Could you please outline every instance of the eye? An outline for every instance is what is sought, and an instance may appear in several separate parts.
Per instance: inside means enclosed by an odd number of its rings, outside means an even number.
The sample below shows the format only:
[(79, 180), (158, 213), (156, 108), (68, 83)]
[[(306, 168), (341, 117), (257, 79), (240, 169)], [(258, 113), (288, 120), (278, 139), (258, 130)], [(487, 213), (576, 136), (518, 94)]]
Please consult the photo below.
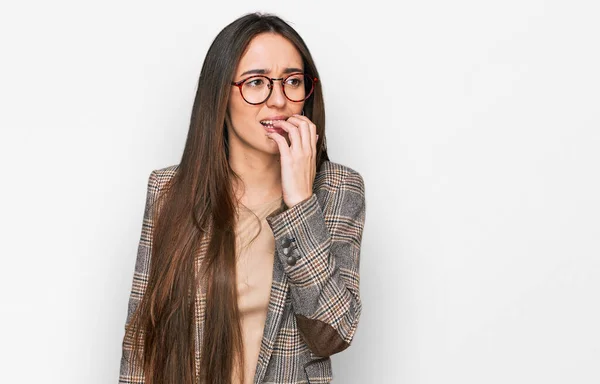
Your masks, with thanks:
[(286, 82), (286, 84), (291, 86), (293, 87), (297, 87), (301, 85), (302, 84), (302, 80), (299, 78), (289, 78)]
[(244, 83), (244, 86), (249, 87), (258, 87), (263, 85), (264, 84), (264, 80), (260, 78), (255, 78), (249, 80)]

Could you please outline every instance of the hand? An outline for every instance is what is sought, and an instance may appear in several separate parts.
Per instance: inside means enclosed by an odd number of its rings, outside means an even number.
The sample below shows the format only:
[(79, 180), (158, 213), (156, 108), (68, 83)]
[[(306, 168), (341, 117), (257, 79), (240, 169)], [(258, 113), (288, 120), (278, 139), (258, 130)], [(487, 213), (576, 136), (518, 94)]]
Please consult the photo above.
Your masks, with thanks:
[(318, 137), (316, 133), (316, 125), (309, 119), (305, 116), (299, 115), (294, 115), (285, 121), (275, 121), (273, 125), (282, 129), (287, 132), (290, 142), (290, 147), (282, 135), (276, 132), (268, 132), (267, 136), (276, 142), (279, 148), (281, 168), (281, 176), (283, 199), (287, 207), (291, 207), (311, 197), (313, 193), (313, 184), (316, 172), (316, 144)]

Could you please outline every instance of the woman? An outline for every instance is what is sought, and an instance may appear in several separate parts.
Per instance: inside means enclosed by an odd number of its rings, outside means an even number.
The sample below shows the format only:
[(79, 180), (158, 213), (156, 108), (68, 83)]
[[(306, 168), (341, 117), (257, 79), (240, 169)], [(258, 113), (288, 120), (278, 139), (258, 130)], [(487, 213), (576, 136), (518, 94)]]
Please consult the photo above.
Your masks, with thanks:
[(328, 159), (325, 142), (325, 115), (320, 77), (308, 49), (298, 33), (276, 15), (248, 14), (231, 23), (218, 34), (207, 54), (200, 75), (188, 136), (180, 163), (150, 173), (145, 212), (126, 321), (119, 383), (171, 384), (214, 383), (329, 383), (332, 379), (330, 355), (348, 348), (354, 336), (362, 309), (359, 293), (359, 254), (365, 216), (364, 184), (360, 173)]

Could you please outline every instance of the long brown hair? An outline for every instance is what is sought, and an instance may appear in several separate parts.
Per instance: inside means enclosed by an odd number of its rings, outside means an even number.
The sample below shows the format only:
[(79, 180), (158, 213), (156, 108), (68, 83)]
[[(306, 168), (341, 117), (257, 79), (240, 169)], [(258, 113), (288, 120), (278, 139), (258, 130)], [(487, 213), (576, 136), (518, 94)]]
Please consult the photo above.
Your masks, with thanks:
[[(153, 217), (152, 251), (147, 288), (126, 331), (134, 347), (134, 357), (144, 369), (146, 384), (229, 384), (236, 360), (243, 376), (242, 342), (237, 303), (235, 260), (235, 217), (237, 202), (232, 184), (232, 177), (238, 178), (229, 165), (228, 128), (230, 124), (227, 107), (237, 65), (253, 37), (266, 32), (279, 34), (294, 44), (303, 59), (305, 72), (317, 77), (319, 75), (308, 48), (297, 32), (278, 16), (261, 13), (245, 14), (227, 26), (218, 34), (207, 52), (200, 75), (184, 151), (176, 173), (167, 186), (163, 187)], [(317, 81), (313, 95), (304, 104), (305, 115), (316, 124), (318, 133), (317, 170), (328, 158), (325, 141), (325, 115), (321, 81)], [(194, 341), (195, 327), (195, 311), (194, 298), (199, 285), (206, 279), (206, 317), (204, 323), (201, 351), (195, 351)], [(195, 259), (203, 236), (210, 236), (200, 274), (196, 270)], [(195, 355), (200, 352), (200, 367), (195, 366)], [(195, 369), (201, 374), (197, 378)]]

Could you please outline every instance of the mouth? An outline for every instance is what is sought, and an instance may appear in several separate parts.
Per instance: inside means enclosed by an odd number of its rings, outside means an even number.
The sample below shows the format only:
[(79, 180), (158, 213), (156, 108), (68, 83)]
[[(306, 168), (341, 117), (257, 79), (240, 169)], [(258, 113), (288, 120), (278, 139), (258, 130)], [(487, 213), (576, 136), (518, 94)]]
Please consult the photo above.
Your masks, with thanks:
[(259, 122), (265, 127), (269, 129), (273, 129), (282, 130), (281, 128), (276, 128), (273, 126), (273, 122), (276, 121), (284, 121), (287, 119), (276, 119), (272, 120), (263, 120)]
[(278, 116), (278, 117), (274, 119), (262, 120), (260, 122), (265, 128), (267, 132), (274, 132), (278, 133), (283, 136), (287, 134), (287, 131), (279, 127), (274, 127), (273, 124), (274, 121), (285, 121), (288, 119), (287, 118)]

